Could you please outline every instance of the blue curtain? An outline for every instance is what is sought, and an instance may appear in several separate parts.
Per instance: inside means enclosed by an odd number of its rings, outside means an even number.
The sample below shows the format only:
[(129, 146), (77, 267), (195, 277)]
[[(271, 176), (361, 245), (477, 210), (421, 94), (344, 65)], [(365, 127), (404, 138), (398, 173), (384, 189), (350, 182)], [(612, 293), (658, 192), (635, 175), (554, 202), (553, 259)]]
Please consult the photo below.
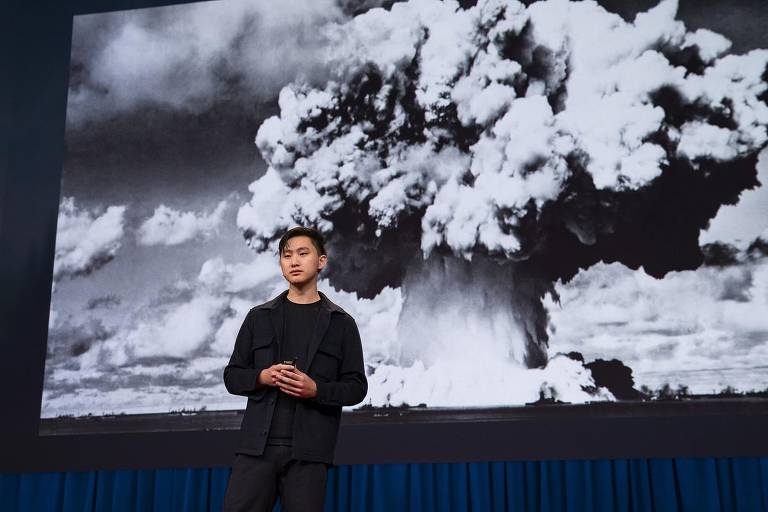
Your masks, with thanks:
[[(402, 511), (655, 511), (717, 512), (724, 511), (768, 512), (768, 458), (598, 460), (338, 466), (329, 473), (325, 511), (366, 511), (379, 512)], [(0, 511), (61, 511), (65, 512), (96, 511), (219, 511), (229, 475), (229, 468), (204, 469), (112, 470), (84, 472), (0, 474)]]

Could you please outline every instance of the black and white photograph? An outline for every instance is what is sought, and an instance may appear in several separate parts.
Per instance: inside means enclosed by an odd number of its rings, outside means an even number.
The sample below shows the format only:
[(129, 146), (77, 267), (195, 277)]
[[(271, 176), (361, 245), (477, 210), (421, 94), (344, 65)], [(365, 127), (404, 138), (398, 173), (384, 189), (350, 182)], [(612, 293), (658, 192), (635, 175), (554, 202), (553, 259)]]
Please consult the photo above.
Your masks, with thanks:
[[(248, 399), (227, 393), (221, 376), (246, 313), (288, 288), (279, 268), (278, 239), (291, 226), (316, 227), (327, 239), (328, 259), (317, 288), (356, 319), (362, 342), (369, 393), (362, 403), (345, 409), (412, 408), (460, 410), (561, 404), (768, 397), (768, 40), (739, 35), (738, 22), (709, 15), (712, 4), (668, 0), (632, 3), (618, 12), (612, 2), (483, 0), (476, 1), (218, 0), (180, 5), (80, 15), (73, 18), (61, 194), (57, 226), (41, 418), (243, 410)], [(768, 3), (757, 12), (740, 13), (768, 20)]]

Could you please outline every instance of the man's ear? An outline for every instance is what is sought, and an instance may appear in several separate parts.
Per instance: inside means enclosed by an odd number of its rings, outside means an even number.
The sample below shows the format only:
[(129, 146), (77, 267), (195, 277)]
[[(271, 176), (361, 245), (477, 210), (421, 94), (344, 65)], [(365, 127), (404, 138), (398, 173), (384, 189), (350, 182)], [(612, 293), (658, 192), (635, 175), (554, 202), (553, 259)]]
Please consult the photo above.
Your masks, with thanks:
[(322, 270), (325, 266), (327, 263), (327, 256), (325, 255), (321, 255), (319, 258), (319, 260), (318, 271)]

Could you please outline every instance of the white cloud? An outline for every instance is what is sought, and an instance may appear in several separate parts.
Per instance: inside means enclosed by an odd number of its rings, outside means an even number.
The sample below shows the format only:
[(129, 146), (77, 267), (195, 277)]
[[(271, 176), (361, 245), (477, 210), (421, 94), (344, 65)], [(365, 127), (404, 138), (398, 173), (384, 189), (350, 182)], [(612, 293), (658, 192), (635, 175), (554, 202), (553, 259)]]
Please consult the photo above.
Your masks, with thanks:
[(201, 293), (186, 302), (167, 306), (165, 311), (138, 318), (134, 325), (119, 331), (112, 337), (97, 345), (81, 356), (80, 361), (84, 367), (99, 367), (104, 368), (134, 364), (143, 359), (156, 357), (185, 358), (204, 348), (206, 343), (213, 337), (218, 320), (228, 306), (228, 298)]
[[(151, 298), (132, 315), (126, 315), (126, 321), (107, 339), (94, 345), (78, 359), (83, 369), (104, 372), (116, 367), (142, 367), (147, 359), (166, 358), (185, 360), (192, 356), (199, 357), (209, 354), (219, 357), (231, 354), (237, 331), (249, 308), (272, 297), (285, 288), (276, 256), (264, 253), (256, 256), (253, 261), (246, 263), (226, 263), (221, 257), (204, 261), (196, 279), (177, 283), (171, 293), (177, 298), (166, 299), (160, 307)], [(184, 370), (194, 363), (194, 359), (185, 362)]]
[(90, 273), (113, 259), (122, 245), (124, 234), (124, 222), (125, 206), (110, 206), (102, 213), (78, 208), (73, 197), (64, 197), (60, 205), (58, 218), (54, 266), (54, 280)]
[(158, 206), (151, 217), (144, 221), (137, 232), (137, 240), (139, 244), (147, 246), (158, 245), (164, 245), (168, 246), (180, 244), (196, 238), (207, 238), (216, 233), (220, 226), (227, 206), (226, 201), (221, 201), (214, 210), (209, 213), (181, 212), (163, 205)]
[(249, 263), (227, 263), (220, 257), (210, 259), (204, 262), (198, 275), (198, 281), (210, 289), (221, 292), (234, 293), (257, 288), (272, 288), (277, 283), (282, 281), (282, 277), (278, 259), (276, 254), (266, 253), (258, 253)]
[(768, 375), (760, 371), (768, 354), (768, 257), (731, 267), (706, 267), (693, 271), (674, 272), (659, 280), (616, 263), (597, 265), (581, 273), (568, 284), (558, 284), (559, 305), (547, 300), (547, 306), (550, 312), (551, 350), (566, 352), (573, 350), (581, 352), (587, 360), (617, 358), (633, 369), (636, 383), (654, 388), (664, 383), (689, 385), (693, 393), (717, 392), (728, 386), (747, 391), (768, 389)]
[(239, 96), (264, 99), (274, 97), (285, 82), (302, 77), (311, 78), (325, 73), (318, 60), (326, 45), (318, 26), (344, 17), (333, 0), (284, 0), (279, 7), (269, 2), (245, 0), (225, 0), (74, 17), (73, 61), (84, 66), (70, 90), (67, 119), (73, 123), (116, 115), (144, 105), (157, 105), (168, 108), (199, 111), (219, 100)]

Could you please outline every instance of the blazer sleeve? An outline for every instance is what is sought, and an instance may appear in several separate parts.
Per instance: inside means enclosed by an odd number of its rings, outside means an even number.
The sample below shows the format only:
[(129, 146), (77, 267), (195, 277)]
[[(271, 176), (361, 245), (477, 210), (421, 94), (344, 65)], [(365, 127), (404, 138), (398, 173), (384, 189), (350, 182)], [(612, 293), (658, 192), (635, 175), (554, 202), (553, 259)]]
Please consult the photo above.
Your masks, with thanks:
[(360, 336), (355, 320), (350, 316), (346, 314), (342, 342), (342, 358), (339, 371), (339, 379), (334, 382), (316, 382), (317, 388), (317, 395), (312, 400), (324, 405), (341, 406), (350, 406), (362, 402), (367, 393), (368, 383), (365, 375), (364, 360)]
[(253, 309), (246, 316), (236, 338), (234, 349), (228, 364), (225, 368), (223, 378), (226, 389), (232, 394), (247, 396), (253, 395), (264, 388), (258, 381), (259, 376), (264, 367), (255, 367), (252, 350), (253, 318)]

